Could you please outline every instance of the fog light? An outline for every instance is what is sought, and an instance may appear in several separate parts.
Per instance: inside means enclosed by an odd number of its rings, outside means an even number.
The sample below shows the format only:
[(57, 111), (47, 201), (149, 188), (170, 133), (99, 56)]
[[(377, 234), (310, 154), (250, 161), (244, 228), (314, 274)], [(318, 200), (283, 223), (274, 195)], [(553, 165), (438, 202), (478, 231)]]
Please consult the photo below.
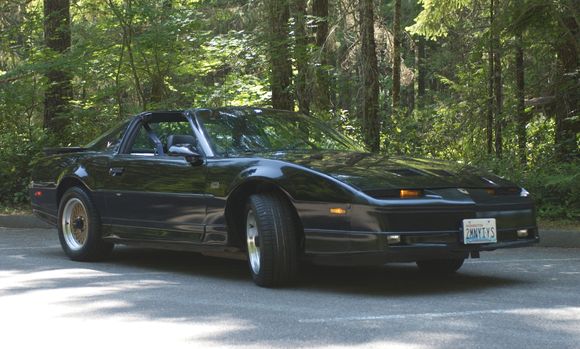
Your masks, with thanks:
[(518, 230), (517, 231), (517, 236), (520, 238), (527, 237), (528, 235), (528, 229), (520, 229)]
[(387, 243), (390, 244), (397, 244), (401, 242), (401, 240), (400, 235), (388, 235), (387, 238)]

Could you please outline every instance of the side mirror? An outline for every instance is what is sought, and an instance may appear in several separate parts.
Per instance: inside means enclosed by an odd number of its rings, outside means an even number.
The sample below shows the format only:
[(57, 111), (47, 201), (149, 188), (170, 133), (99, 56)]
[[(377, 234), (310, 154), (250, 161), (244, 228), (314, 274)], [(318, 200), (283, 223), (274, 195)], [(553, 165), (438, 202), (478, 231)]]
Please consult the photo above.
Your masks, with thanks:
[(197, 152), (190, 144), (178, 144), (176, 145), (172, 145), (169, 149), (167, 155), (172, 156), (180, 156), (185, 157), (186, 161), (193, 165), (200, 165), (203, 163), (203, 159), (202, 155)]

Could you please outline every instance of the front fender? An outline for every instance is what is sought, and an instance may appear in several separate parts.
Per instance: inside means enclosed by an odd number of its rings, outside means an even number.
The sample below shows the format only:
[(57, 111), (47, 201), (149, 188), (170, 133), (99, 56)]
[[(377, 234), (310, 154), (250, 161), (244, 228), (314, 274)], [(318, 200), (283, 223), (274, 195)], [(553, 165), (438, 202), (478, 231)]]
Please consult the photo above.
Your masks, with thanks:
[[(240, 170), (232, 180), (224, 199), (226, 208), (237, 210), (241, 209), (244, 200), (253, 192), (272, 189), (279, 190), (285, 194), (295, 209), (304, 230), (321, 229), (347, 230), (350, 226), (350, 210), (353, 204), (368, 204), (368, 198), (355, 188), (332, 177), (316, 171), (296, 165), (274, 160), (261, 159)], [(330, 213), (330, 209), (338, 207), (346, 209), (349, 213), (344, 215), (338, 215)], [(210, 182), (214, 179), (210, 174)]]
[(332, 177), (316, 171), (297, 165), (275, 160), (258, 160), (256, 163), (240, 171), (230, 184), (228, 192), (230, 193), (244, 183), (250, 181), (264, 181), (276, 185), (289, 195), (293, 202), (320, 202), (345, 203), (362, 203), (366, 202), (365, 198), (359, 194), (358, 190), (351, 186), (339, 181)]

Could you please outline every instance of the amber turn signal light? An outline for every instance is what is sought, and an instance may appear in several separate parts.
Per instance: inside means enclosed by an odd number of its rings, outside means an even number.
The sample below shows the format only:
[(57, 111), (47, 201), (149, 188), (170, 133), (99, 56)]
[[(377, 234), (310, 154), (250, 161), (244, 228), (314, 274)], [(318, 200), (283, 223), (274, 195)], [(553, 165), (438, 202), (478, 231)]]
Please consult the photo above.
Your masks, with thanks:
[(346, 215), (346, 209), (336, 207), (338, 208), (329, 208), (330, 214), (337, 215)]
[(417, 190), (401, 189), (400, 192), (400, 198), (416, 198), (422, 196), (422, 192), (421, 190)]

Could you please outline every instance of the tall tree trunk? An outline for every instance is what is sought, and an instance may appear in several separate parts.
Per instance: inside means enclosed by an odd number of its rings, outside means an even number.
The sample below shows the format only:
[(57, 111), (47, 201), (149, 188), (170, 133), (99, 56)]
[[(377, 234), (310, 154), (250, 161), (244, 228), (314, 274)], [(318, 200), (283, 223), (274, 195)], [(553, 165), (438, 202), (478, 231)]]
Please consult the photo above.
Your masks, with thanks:
[[(132, 0), (124, 0), (124, 8), (115, 4), (114, 0), (107, 0), (107, 4), (118, 20), (123, 33), (123, 46), (120, 59), (118, 63), (117, 80), (119, 76), (124, 52), (123, 51), (124, 47), (127, 51), (128, 63), (131, 69), (134, 83), (141, 110), (147, 110), (147, 103), (135, 62), (133, 51), (133, 21)], [(121, 103), (122, 97), (125, 95), (120, 93), (118, 103)], [(116, 87), (119, 87), (118, 82)]]
[[(44, 99), (44, 127), (54, 134), (58, 134), (67, 123), (67, 119), (62, 114), (66, 112), (68, 108), (69, 101), (72, 97), (72, 91), (71, 76), (67, 71), (65, 65), (61, 61), (51, 66), (45, 75), (48, 83)], [(70, 4), (69, 0), (44, 0), (44, 38), (47, 48), (57, 53), (57, 60), (70, 49), (71, 43), (70, 18)]]
[[(142, 111), (147, 109), (147, 100), (144, 92), (139, 74), (137, 70), (133, 50), (133, 19), (132, 0), (124, 0), (126, 9), (126, 18), (122, 19), (123, 35), (125, 41), (125, 45), (127, 49), (129, 63), (140, 102)], [(113, 7), (113, 2), (110, 0), (109, 1)]]
[(393, 55), (392, 86), (392, 106), (393, 112), (397, 111), (400, 105), (401, 81), (401, 30), (400, 26), (401, 16), (401, 0), (395, 0), (394, 3), (393, 26)]
[(522, 34), (520, 31), (516, 36), (515, 68), (516, 72), (516, 86), (517, 108), (517, 135), (519, 155), (521, 164), (525, 165), (527, 161), (526, 146), (527, 142), (526, 127), (527, 120), (525, 112), (525, 92), (524, 69), (524, 61), (523, 38)]
[(359, 0), (359, 7), (361, 47), (361, 58), (362, 96), (363, 137), (366, 145), (371, 152), (379, 152), (380, 136), (380, 122), (378, 116), (378, 99), (379, 95), (378, 74), (378, 67), (376, 51), (376, 46), (374, 34), (374, 15), (373, 0)]
[(558, 83), (556, 117), (556, 132), (555, 139), (557, 156), (560, 161), (568, 161), (580, 158), (579, 144), (577, 142), (577, 134), (580, 133), (580, 114), (579, 107), (580, 91), (579, 81), (577, 76), (580, 65), (578, 55), (580, 54), (579, 50), (578, 39), (580, 35), (580, 29), (573, 14), (580, 12), (580, 4), (576, 2), (573, 9), (572, 14), (567, 16), (562, 19), (563, 25), (565, 26), (564, 33), (556, 48), (559, 62), (559, 67), (560, 75)]
[[(350, 50), (345, 38), (346, 37), (347, 25), (348, 19), (344, 16), (338, 16), (337, 28), (336, 32), (339, 44), (336, 51), (336, 57), (335, 65), (337, 73), (336, 86), (336, 100), (335, 109), (350, 110), (356, 102), (352, 102), (357, 94), (352, 90), (359, 87), (355, 84), (348, 71), (344, 69), (343, 62), (347, 61)], [(338, 13), (344, 13), (346, 10), (342, 7), (338, 7)]]
[(327, 46), (327, 40), (329, 32), (328, 20), (329, 16), (329, 4), (328, 0), (312, 0), (312, 14), (315, 18), (316, 24), (315, 43), (318, 49), (319, 55), (319, 60), (316, 71), (316, 91), (315, 95), (316, 101), (316, 106), (321, 110), (329, 110), (330, 108), (331, 95), (330, 80), (328, 69), (329, 65), (331, 64), (329, 56), (329, 49)]
[[(494, 97), (495, 104), (493, 109), (495, 118), (495, 153), (498, 158), (502, 157), (503, 140), (502, 136), (503, 118), (503, 94), (502, 77), (501, 54), (500, 32), (497, 26), (497, 23), (493, 23), (492, 29), (493, 51), (493, 75)], [(492, 6), (495, 18), (498, 17), (499, 6), (498, 5), (499, 0), (492, 0)]]
[(118, 109), (118, 115), (121, 119), (124, 115), (124, 103), (123, 101), (126, 93), (121, 87), (121, 70), (123, 66), (125, 47), (125, 39), (123, 38), (121, 49), (118, 60), (117, 65), (115, 77), (115, 86), (116, 94)]
[(150, 100), (153, 104), (160, 103), (164, 101), (166, 96), (165, 77), (163, 72), (159, 70), (155, 70), (152, 74), (151, 79), (151, 91)]
[(307, 0), (292, 0), (292, 12), (294, 20), (295, 45), (294, 55), (297, 71), (295, 82), (296, 97), (298, 102), (299, 111), (305, 114), (310, 114), (310, 93), (307, 82), (308, 76), (308, 39), (306, 31)]
[(495, 148), (497, 158), (502, 158), (502, 153), (503, 141), (502, 137), (503, 115), (503, 97), (502, 78), (501, 55), (499, 51), (499, 38), (496, 42), (496, 50), (494, 54), (494, 81), (495, 103)]
[(269, 44), (271, 71), (270, 81), (272, 93), (272, 106), (277, 109), (294, 110), (294, 101), (291, 90), (292, 72), (292, 67), (290, 57), (288, 24), (289, 18), (289, 5), (288, 0), (267, 0), (267, 12), (269, 24), (269, 32), (270, 36), (268, 40)]
[(415, 94), (413, 86), (412, 85), (407, 87), (402, 90), (402, 94), (404, 95), (404, 106), (408, 109), (407, 114), (411, 114), (414, 111), (416, 102), (415, 99)]
[(490, 156), (493, 152), (493, 135), (494, 113), (494, 71), (495, 73), (494, 64), (494, 39), (495, 15), (494, 0), (490, 0), (490, 22), (489, 41), (488, 64), (488, 84), (487, 107), (486, 133), (487, 145), (487, 152)]
[[(165, 82), (165, 79), (167, 75), (167, 70), (163, 66), (163, 58), (161, 58), (159, 52), (154, 52), (154, 65), (151, 72), (151, 90), (150, 101), (155, 104), (165, 102), (168, 92)], [(163, 0), (161, 4), (161, 10), (160, 23), (157, 25), (161, 25), (169, 19), (173, 8), (173, 0)], [(168, 41), (164, 51), (167, 53), (173, 53), (173, 49), (172, 44), (169, 40), (175, 41), (175, 39), (166, 38)]]
[(420, 37), (416, 40), (415, 51), (415, 66), (416, 76), (414, 80), (415, 86), (415, 102), (417, 107), (421, 108), (424, 106), (426, 70), (425, 67), (425, 38)]

